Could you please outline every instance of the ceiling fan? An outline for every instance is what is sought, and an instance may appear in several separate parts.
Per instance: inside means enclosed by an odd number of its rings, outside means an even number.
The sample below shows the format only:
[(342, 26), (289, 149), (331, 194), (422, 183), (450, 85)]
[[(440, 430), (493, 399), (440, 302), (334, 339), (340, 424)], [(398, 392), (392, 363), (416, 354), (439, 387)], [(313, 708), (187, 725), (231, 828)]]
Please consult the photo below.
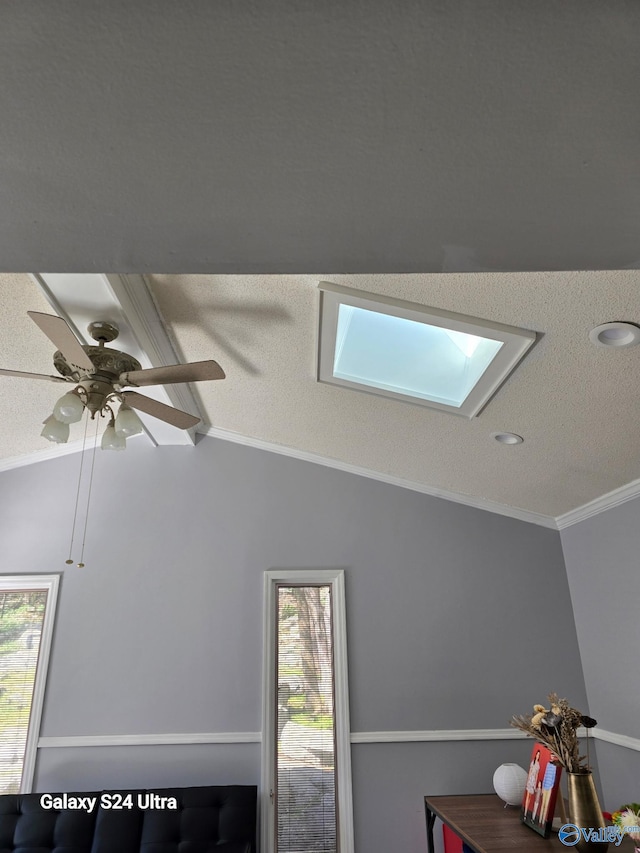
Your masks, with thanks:
[[(124, 449), (126, 437), (142, 432), (143, 428), (141, 421), (132, 409), (137, 409), (181, 429), (188, 429), (196, 425), (200, 419), (190, 414), (125, 388), (224, 379), (226, 374), (215, 361), (211, 360), (146, 369), (130, 354), (104, 346), (117, 338), (119, 330), (114, 324), (106, 322), (91, 322), (87, 330), (98, 345), (81, 344), (66, 321), (58, 316), (32, 311), (28, 311), (29, 316), (58, 349), (54, 354), (53, 363), (60, 376), (0, 369), (1, 375), (75, 384), (74, 388), (63, 395), (55, 405), (53, 413), (44, 423), (43, 436), (57, 443), (67, 442), (69, 432), (69, 424), (80, 421), (86, 408), (92, 417), (110, 417), (109, 424), (103, 435), (102, 448), (118, 450)], [(117, 416), (112, 407), (119, 402), (120, 407)]]

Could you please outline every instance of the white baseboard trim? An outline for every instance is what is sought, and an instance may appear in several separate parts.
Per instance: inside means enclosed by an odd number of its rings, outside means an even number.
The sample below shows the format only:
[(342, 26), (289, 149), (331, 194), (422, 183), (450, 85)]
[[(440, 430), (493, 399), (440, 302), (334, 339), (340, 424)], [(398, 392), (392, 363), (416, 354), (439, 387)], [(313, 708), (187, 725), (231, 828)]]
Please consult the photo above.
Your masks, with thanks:
[[(223, 732), (221, 733), (184, 733), (121, 735), (99, 735), (55, 737), (40, 737), (37, 748), (50, 748), (169, 745), (261, 743), (261, 732)], [(436, 730), (406, 731), (351, 732), (350, 744), (359, 744), (493, 740), (507, 740), (528, 738), (523, 732), (513, 728), (493, 729)], [(596, 739), (640, 752), (640, 739), (595, 728), (591, 735)]]

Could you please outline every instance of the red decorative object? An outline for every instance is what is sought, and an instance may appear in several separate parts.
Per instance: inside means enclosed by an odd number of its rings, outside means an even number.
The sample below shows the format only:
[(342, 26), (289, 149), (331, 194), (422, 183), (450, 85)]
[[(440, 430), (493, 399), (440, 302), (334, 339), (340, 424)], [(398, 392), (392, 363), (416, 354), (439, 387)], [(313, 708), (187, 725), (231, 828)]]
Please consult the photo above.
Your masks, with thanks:
[(445, 853), (463, 853), (463, 843), (461, 838), (454, 833), (452, 829), (445, 824), (443, 824), (443, 829), (444, 849)]
[(538, 742), (533, 747), (523, 799), (521, 816), (522, 822), (547, 839), (550, 835), (562, 768), (557, 762), (557, 757), (545, 746)]

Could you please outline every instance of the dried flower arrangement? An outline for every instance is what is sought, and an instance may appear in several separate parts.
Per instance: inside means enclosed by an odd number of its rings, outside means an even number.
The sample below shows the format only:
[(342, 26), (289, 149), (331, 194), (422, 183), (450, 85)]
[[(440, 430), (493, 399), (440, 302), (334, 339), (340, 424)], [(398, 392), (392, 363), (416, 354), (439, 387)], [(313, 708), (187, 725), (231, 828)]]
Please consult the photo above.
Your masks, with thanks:
[(534, 705), (532, 715), (514, 715), (510, 721), (510, 725), (521, 730), (549, 748), (557, 758), (557, 762), (569, 773), (583, 773), (589, 771), (588, 756), (580, 755), (577, 731), (578, 727), (592, 728), (597, 724), (596, 720), (583, 714), (569, 705), (566, 699), (559, 699), (556, 693), (551, 693), (548, 697), (550, 705), (548, 709), (539, 704)]

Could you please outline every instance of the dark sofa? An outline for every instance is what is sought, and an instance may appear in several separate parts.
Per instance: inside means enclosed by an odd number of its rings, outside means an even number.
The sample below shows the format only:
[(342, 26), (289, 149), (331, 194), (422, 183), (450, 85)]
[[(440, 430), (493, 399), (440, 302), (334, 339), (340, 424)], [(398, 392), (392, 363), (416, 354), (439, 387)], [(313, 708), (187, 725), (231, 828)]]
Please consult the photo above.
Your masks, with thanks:
[(89, 792), (66, 792), (66, 799), (60, 794), (44, 794), (0, 795), (0, 853), (256, 853), (257, 786), (236, 786), (232, 785), (162, 789)]

